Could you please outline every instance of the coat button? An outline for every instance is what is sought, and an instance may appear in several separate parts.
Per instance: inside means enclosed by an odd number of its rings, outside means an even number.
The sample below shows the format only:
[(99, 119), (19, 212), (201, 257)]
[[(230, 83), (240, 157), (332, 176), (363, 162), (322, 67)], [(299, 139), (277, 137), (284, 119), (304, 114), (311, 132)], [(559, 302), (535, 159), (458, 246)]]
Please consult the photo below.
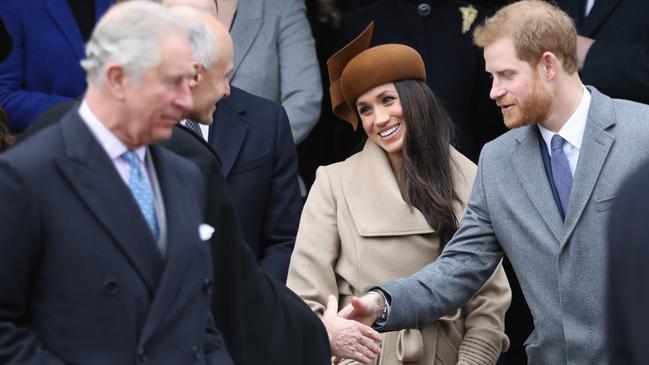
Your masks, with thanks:
[(193, 348), (194, 356), (196, 360), (200, 360), (201, 358), (201, 352), (199, 347), (197, 346), (193, 346)]
[(139, 364), (140, 363), (144, 363), (146, 361), (146, 357), (144, 353), (144, 349), (143, 348), (139, 348), (137, 355)]
[(212, 290), (213, 286), (213, 282), (211, 279), (207, 278), (206, 277), (203, 281), (203, 292), (206, 294), (210, 294)]
[(428, 16), (431, 12), (431, 7), (429, 4), (423, 3), (418, 6), (417, 10), (420, 16)]
[(104, 288), (107, 294), (111, 295), (116, 295), (119, 291), (119, 285), (115, 280), (109, 279), (104, 284)]

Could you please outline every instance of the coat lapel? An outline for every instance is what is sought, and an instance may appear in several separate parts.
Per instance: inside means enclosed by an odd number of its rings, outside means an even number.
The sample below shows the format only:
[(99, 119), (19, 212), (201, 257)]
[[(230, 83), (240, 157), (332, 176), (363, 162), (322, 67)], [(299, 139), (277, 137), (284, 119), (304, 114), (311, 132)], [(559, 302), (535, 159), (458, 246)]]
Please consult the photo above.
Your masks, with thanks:
[(83, 201), (112, 238), (145, 283), (151, 295), (155, 293), (164, 263), (146, 223), (130, 191), (119, 175), (106, 153), (91, 134), (74, 109), (60, 123), (66, 150), (66, 158), (56, 160), (59, 169), (73, 187)]
[(531, 125), (520, 129), (517, 137), (519, 144), (512, 152), (513, 166), (528, 196), (546, 224), (559, 242), (563, 236), (563, 224), (560, 213), (555, 203), (545, 170), (542, 158), (537, 134), (538, 132), (536, 125)]
[(563, 244), (565, 244), (578, 223), (591, 196), (604, 164), (616, 137), (605, 130), (616, 124), (611, 99), (593, 89), (589, 88), (592, 97), (582, 144), (572, 186), (565, 224), (566, 228)]
[(402, 198), (396, 179), (392, 171), (387, 157), (381, 148), (368, 139), (362, 151), (352, 157), (349, 163), (342, 172), (342, 180), (343, 192), (356, 227), (360, 235), (365, 237), (378, 236), (399, 236), (404, 235), (433, 233), (434, 231), (428, 224), (421, 212), (414, 208), (410, 208)]
[(230, 80), (234, 79), (243, 59), (245, 58), (259, 32), (263, 22), (263, 1), (255, 0), (239, 0), (237, 11), (232, 28), (231, 33), (234, 45), (234, 68)]
[(83, 59), (85, 57), (84, 46), (84, 40), (73, 15), (66, 0), (48, 0), (47, 4), (47, 8), (58, 27), (79, 59)]
[[(592, 36), (608, 17), (609, 15), (623, 0), (596, 0), (588, 16), (583, 19), (580, 29), (580, 34), (586, 36)], [(583, 12), (586, 9), (582, 9)]]
[(158, 178), (164, 204), (167, 224), (167, 259), (153, 304), (146, 321), (141, 338), (144, 341), (152, 335), (174, 299), (185, 279), (185, 275), (195, 251), (190, 249), (186, 245), (199, 242), (198, 233), (198, 227), (187, 223), (185, 217), (190, 216), (186, 213), (187, 205), (183, 199), (183, 187), (194, 185), (184, 183), (185, 178), (165, 157), (166, 151), (159, 147), (149, 146)]
[(222, 163), (222, 171), (224, 176), (228, 176), (236, 160), (245, 139), (247, 132), (249, 123), (245, 118), (245, 107), (237, 102), (237, 97), (231, 97), (238, 93), (234, 89), (231, 96), (223, 99), (217, 103), (216, 110), (214, 114), (213, 123), (210, 128), (208, 138), (209, 143), (220, 158)]

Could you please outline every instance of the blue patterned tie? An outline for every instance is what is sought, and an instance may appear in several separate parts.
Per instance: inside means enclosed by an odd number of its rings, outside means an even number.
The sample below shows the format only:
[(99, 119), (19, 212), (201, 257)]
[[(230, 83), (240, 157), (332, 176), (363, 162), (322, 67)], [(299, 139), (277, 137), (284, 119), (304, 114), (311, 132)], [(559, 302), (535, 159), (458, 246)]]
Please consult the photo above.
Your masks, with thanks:
[(196, 134), (200, 137), (203, 138), (203, 134), (199, 124), (196, 122), (192, 120), (188, 119), (186, 119), (185, 125)]
[(553, 179), (559, 196), (564, 218), (566, 214), (568, 206), (572, 182), (573, 180), (568, 160), (562, 148), (565, 141), (559, 134), (555, 134), (551, 140), (551, 162)]
[(129, 150), (121, 156), (130, 166), (129, 179), (128, 185), (155, 239), (157, 240), (159, 235), (159, 229), (155, 211), (153, 196), (149, 185), (148, 185), (141, 168), (139, 158), (136, 152), (132, 150)]

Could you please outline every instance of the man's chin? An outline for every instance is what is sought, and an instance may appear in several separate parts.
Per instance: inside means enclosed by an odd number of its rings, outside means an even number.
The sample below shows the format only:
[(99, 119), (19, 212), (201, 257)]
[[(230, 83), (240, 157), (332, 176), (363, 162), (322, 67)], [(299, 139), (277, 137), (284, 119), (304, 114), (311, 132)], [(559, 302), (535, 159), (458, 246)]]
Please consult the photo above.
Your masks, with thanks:
[(535, 123), (533, 122), (528, 120), (520, 119), (521, 118), (516, 119), (510, 118), (511, 119), (505, 118), (504, 117), (504, 122), (505, 126), (509, 129), (513, 129), (529, 125)]
[(202, 115), (188, 115), (187, 118), (200, 124), (207, 125), (211, 125), (213, 122), (213, 116), (210, 112)]

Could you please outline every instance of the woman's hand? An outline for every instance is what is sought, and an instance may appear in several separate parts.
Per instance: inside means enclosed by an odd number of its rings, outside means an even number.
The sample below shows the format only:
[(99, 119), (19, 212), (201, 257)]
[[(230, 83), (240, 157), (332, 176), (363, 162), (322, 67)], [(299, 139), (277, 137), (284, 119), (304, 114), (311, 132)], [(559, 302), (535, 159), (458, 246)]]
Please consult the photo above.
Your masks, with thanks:
[(333, 296), (329, 296), (327, 305), (327, 309), (324, 313), (322, 319), (327, 331), (329, 337), (332, 354), (338, 358), (350, 359), (365, 364), (369, 364), (380, 352), (381, 337), (379, 333), (370, 327), (355, 321), (342, 318), (337, 314), (338, 304), (337, 299)]

